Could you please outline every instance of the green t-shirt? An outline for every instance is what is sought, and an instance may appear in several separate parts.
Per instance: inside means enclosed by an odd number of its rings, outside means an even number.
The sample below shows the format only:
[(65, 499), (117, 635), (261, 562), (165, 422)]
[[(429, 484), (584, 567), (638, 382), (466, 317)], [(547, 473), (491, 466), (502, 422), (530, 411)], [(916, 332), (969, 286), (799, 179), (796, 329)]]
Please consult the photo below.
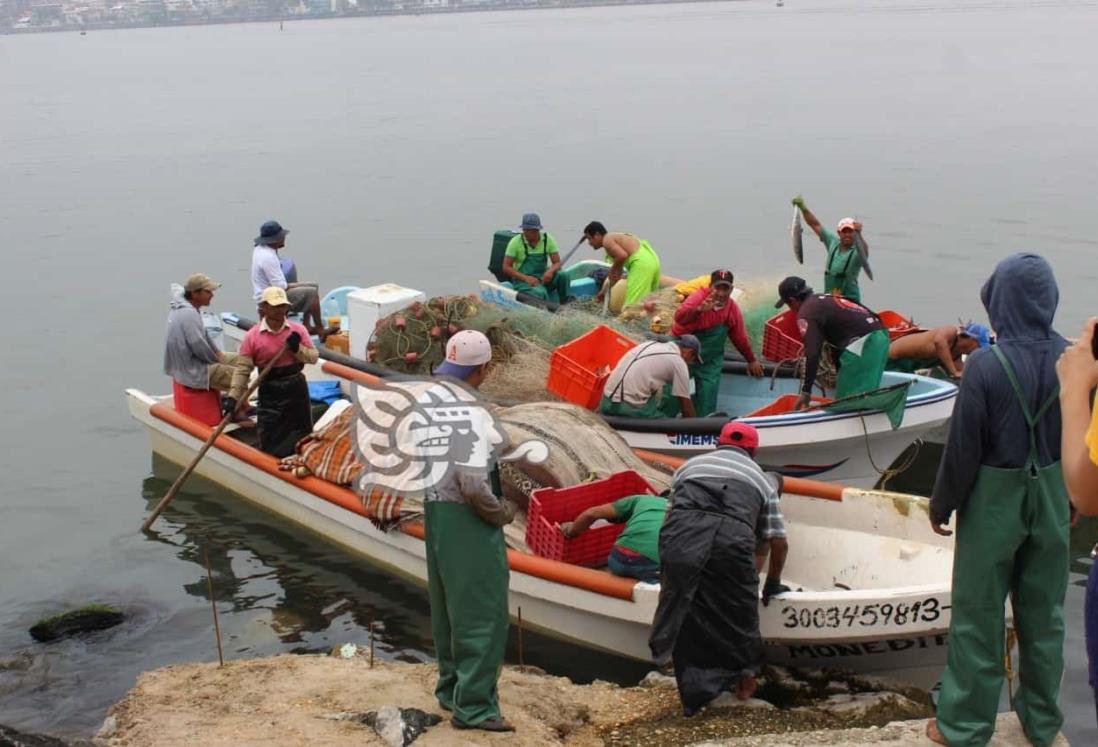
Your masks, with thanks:
[(619, 536), (615, 544), (635, 551), (654, 561), (659, 563), (659, 535), (668, 507), (668, 501), (662, 497), (645, 494), (623, 497), (612, 504), (619, 521), (626, 521), (626, 527)]
[(841, 296), (860, 302), (860, 290), (858, 282), (858, 277), (862, 269), (861, 258), (857, 250), (853, 246), (848, 250), (842, 250), (841, 245), (841, 239), (837, 234), (826, 228), (821, 228), (820, 238), (827, 248), (828, 252), (825, 269), (824, 293), (831, 294), (834, 289), (838, 288)]
[(515, 269), (521, 270), (522, 265), (528, 255), (544, 253), (548, 255), (559, 253), (556, 241), (548, 232), (543, 232), (537, 245), (531, 245), (525, 241), (525, 237), (520, 233), (510, 239), (505, 251), (505, 256), (512, 258)]

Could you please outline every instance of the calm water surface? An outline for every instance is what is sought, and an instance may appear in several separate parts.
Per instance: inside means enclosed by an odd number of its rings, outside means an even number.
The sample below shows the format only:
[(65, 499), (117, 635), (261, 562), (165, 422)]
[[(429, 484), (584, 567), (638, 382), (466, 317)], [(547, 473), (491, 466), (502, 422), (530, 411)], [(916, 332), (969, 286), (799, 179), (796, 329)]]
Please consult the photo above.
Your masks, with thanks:
[[(828, 223), (853, 213), (865, 222), (878, 280), (863, 289), (869, 304), (906, 310), (927, 325), (983, 316), (976, 292), (998, 259), (1014, 250), (1036, 250), (1052, 260), (1062, 287), (1058, 326), (1070, 335), (1097, 309), (1094, 220), (1098, 59), (1092, 46), (1098, 11), (1094, 2), (790, 1), (781, 10), (766, 2), (484, 14), (271, 24), (0, 37), (0, 209), (9, 321), (0, 332), (7, 359), (0, 395), (5, 476), (0, 503), (0, 722), (62, 733), (88, 733), (145, 668), (215, 656), (201, 553), (209, 551), (230, 658), (319, 649), (365, 639), (368, 622), (378, 620), (381, 656), (419, 660), (430, 656), (426, 595), (195, 479), (148, 536), (136, 531), (148, 502), (162, 493), (176, 472), (151, 459), (147, 439), (125, 412), (123, 388), (167, 389), (159, 361), (169, 283), (200, 269), (224, 281), (215, 309), (247, 308), (250, 240), (261, 221), (275, 216), (292, 230), (289, 249), (306, 277), (327, 286), (395, 281), (434, 293), (469, 289), (484, 272), (490, 232), (534, 208), (565, 244), (591, 218), (649, 237), (675, 275), (691, 275), (727, 264), (743, 279), (775, 278), (796, 270), (786, 237), (790, 197), (800, 191)], [(1098, 529), (1086, 521), (1076, 529), (1064, 702), (1071, 740), (1086, 743), (1095, 737), (1081, 633), (1082, 579)], [(33, 645), (24, 630), (44, 613), (92, 600), (115, 601), (133, 614), (125, 628), (48, 647)], [(526, 658), (577, 679), (636, 677), (644, 668), (536, 639)], [(810, 248), (809, 279), (818, 283), (821, 254)]]

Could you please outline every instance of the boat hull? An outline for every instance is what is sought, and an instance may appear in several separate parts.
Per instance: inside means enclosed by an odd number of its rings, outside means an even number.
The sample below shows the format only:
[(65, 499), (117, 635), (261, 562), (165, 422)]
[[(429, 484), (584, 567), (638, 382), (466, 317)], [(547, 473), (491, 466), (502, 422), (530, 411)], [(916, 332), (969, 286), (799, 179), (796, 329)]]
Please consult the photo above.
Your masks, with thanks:
[[(877, 554), (876, 565), (883, 568), (903, 563), (904, 553), (915, 552), (923, 568), (919, 578), (934, 577), (938, 583), (897, 589), (831, 590), (844, 576), (808, 579), (812, 587), (829, 590), (789, 594), (760, 609), (760, 624), (770, 661), (802, 666), (831, 666), (889, 677), (929, 689), (944, 667), (949, 614), (948, 571), (953, 553), (947, 541), (924, 536), (908, 520), (919, 498), (827, 487), (829, 498), (786, 495), (783, 505), (793, 552), (806, 556), (808, 570), (834, 554), (833, 540), (813, 541), (822, 533), (878, 530), (908, 537), (903, 540), (885, 537), (844, 550), (854, 554), (839, 564), (854, 573)], [(365, 518), (308, 489), (301, 480), (263, 465), (264, 455), (249, 457), (249, 448), (223, 436), (198, 465), (196, 472), (256, 505), (419, 585), (427, 583), (424, 542), (406, 533), (377, 531)], [(624, 599), (515, 569), (512, 561), (509, 606), (513, 619), (522, 611), (523, 625), (555, 638), (639, 660), (649, 660), (648, 638), (659, 595), (658, 585), (634, 584)], [(180, 465), (189, 464), (209, 429), (171, 411), (172, 418), (164, 418), (172, 400), (127, 390), (130, 413), (148, 429), (153, 451)], [(884, 620), (882, 605), (889, 605), (889, 620)], [(830, 528), (821, 530), (820, 521), (830, 522)]]

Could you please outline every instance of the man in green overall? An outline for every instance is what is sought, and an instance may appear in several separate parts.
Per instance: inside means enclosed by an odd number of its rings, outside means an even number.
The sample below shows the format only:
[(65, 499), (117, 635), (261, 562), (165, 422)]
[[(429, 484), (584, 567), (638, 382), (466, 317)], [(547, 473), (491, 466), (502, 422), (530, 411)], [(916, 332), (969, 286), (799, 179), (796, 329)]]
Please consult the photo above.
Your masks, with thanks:
[(860, 302), (860, 293), (858, 277), (863, 268), (861, 258), (855, 246), (855, 234), (861, 232), (863, 224), (850, 217), (844, 218), (837, 224), (837, 234), (824, 227), (812, 212), (806, 207), (803, 197), (798, 196), (791, 202), (801, 210), (806, 222), (825, 246), (827, 251), (824, 280), (824, 292), (831, 295), (836, 295)]
[(592, 221), (583, 230), (591, 248), (604, 250), (607, 262), (611, 263), (609, 275), (605, 284), (596, 296), (596, 301), (601, 303), (605, 294), (609, 292), (621, 277), (626, 272), (626, 294), (623, 306), (639, 303), (647, 295), (658, 290), (660, 286), (661, 270), (660, 259), (648, 241), (631, 234), (618, 232), (608, 233), (602, 222)]
[(1035, 254), (1018, 254), (1001, 261), (980, 293), (997, 337), (996, 345), (976, 351), (966, 364), (930, 506), (930, 527), (939, 534), (952, 534), (944, 526), (957, 511), (948, 661), (941, 685), (937, 719), (928, 723), (927, 735), (936, 742), (954, 747), (985, 746), (993, 735), (1004, 674), (1004, 603), (1009, 593), (1020, 654), (1020, 681), (1012, 705), (1031, 744), (1044, 747), (1054, 740), (1064, 720), (1058, 702), (1063, 665), (1064, 625), (1063, 605), (1069, 566), (1069, 502), (1060, 465), (1061, 421), (1055, 363), (1068, 342), (1051, 328), (1059, 294), (1049, 263)]
[(741, 310), (732, 298), (733, 274), (730, 270), (719, 269), (711, 273), (709, 287), (696, 290), (687, 297), (675, 312), (672, 335), (694, 334), (701, 344), (700, 358), (705, 359), (690, 366), (695, 385), (693, 400), (696, 412), (704, 417), (716, 411), (723, 367), (725, 340), (730, 340), (747, 362), (747, 373), (754, 377), (763, 377), (763, 366), (757, 361), (749, 339)]
[[(520, 233), (512, 238), (506, 247), (502, 272), (510, 278), (513, 289), (544, 300), (564, 303), (570, 300), (570, 279), (561, 269), (561, 261), (556, 241), (543, 227), (538, 214), (528, 213), (523, 216)], [(549, 296), (555, 293), (555, 299)]]
[(879, 388), (888, 357), (889, 337), (878, 317), (871, 311), (860, 304), (846, 298), (829, 295), (816, 295), (801, 277), (789, 276), (780, 283), (776, 308), (786, 305), (798, 315), (798, 326), (804, 345), (805, 371), (800, 395), (795, 406), (797, 410), (807, 408), (811, 402), (811, 391), (814, 384), (825, 341), (838, 352), (838, 376), (834, 399), (843, 399)]
[[(500, 732), (514, 731), (514, 727), (501, 716), (497, 685), (504, 658), (509, 625), (508, 608), (509, 569), (502, 527), (513, 520), (514, 506), (496, 495), (487, 470), (472, 470), (451, 466), (443, 480), (427, 492), (424, 502), (426, 535), (425, 539), (432, 632), (440, 671), (435, 693), (441, 707), (453, 713), (452, 727)], [(478, 331), (466, 330), (456, 333), (447, 344), (445, 361), (435, 370), (435, 375), (456, 377), (475, 389), (485, 377), (492, 353), (488, 338)], [(474, 433), (474, 437), (487, 439), (487, 434)], [(449, 457), (456, 459), (453, 445)]]
[(689, 365), (699, 359), (700, 343), (695, 336), (687, 334), (669, 342), (647, 341), (629, 350), (618, 363), (608, 377), (600, 403), (600, 410), (603, 414), (652, 419), (676, 417), (680, 412), (685, 417), (696, 417), (696, 412), (691, 399)]

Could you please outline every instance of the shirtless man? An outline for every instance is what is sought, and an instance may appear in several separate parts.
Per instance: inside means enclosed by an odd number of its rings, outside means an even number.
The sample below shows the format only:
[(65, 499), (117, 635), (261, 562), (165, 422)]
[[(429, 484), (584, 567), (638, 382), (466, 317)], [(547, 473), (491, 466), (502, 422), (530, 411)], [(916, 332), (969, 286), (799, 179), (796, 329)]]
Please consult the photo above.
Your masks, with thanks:
[(618, 232), (609, 233), (601, 222), (593, 221), (584, 228), (584, 233), (591, 247), (595, 249), (603, 249), (611, 266), (607, 281), (596, 297), (596, 301), (602, 303), (605, 294), (622, 276), (623, 270), (627, 271), (625, 306), (638, 303), (647, 295), (659, 289), (661, 270), (659, 257), (647, 241), (631, 234)]
[(951, 378), (959, 378), (963, 370), (963, 356), (970, 354), (978, 348), (990, 346), (991, 336), (988, 327), (974, 323), (962, 326), (945, 326), (903, 336), (892, 342), (889, 347), (889, 359), (885, 370), (913, 373), (917, 370), (941, 366)]

